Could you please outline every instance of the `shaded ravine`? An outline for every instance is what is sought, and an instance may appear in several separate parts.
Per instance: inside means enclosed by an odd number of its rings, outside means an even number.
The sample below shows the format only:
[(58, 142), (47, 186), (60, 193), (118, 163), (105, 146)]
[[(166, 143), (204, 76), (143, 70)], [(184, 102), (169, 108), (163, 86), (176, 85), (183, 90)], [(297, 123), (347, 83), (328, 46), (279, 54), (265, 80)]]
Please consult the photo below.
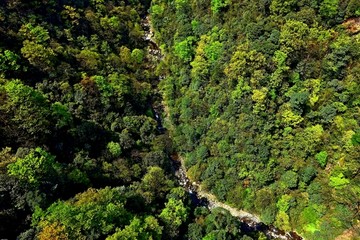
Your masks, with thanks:
[[(241, 230), (246, 233), (249, 233), (257, 231), (263, 232), (267, 237), (269, 239), (298, 240), (304, 239), (294, 232), (287, 232), (280, 230), (273, 226), (262, 223), (259, 217), (246, 211), (240, 210), (230, 206), (217, 200), (216, 196), (206, 191), (201, 189), (201, 185), (195, 182), (191, 182), (187, 176), (182, 157), (176, 153), (168, 157), (172, 165), (172, 169), (177, 177), (179, 185), (183, 187), (188, 192), (194, 206), (203, 206), (211, 210), (218, 207), (225, 209), (230, 212), (231, 215), (239, 219), (241, 223)], [(148, 49), (148, 53), (157, 63), (163, 59), (163, 55), (160, 49), (154, 39), (154, 35), (149, 17), (148, 15), (142, 22), (142, 26), (145, 31), (144, 40), (148, 42), (149, 46)], [(152, 106), (153, 115), (157, 123), (157, 128), (160, 133), (166, 133), (167, 130), (163, 127), (163, 123), (159, 113), (163, 112), (167, 118), (169, 114), (166, 104), (163, 102), (156, 107)], [(163, 76), (159, 76), (159, 82), (165, 77)]]
[(286, 232), (279, 229), (271, 225), (267, 225), (261, 222), (260, 218), (257, 216), (248, 212), (234, 208), (218, 200), (217, 200), (216, 196), (206, 191), (201, 189), (201, 185), (195, 182), (191, 182), (187, 176), (186, 171), (184, 165), (184, 161), (181, 156), (173, 155), (169, 157), (173, 165), (179, 167), (175, 170), (175, 174), (178, 179), (180, 185), (184, 187), (189, 194), (192, 199), (194, 204), (207, 207), (210, 211), (211, 210), (218, 207), (225, 209), (230, 212), (231, 215), (239, 219), (241, 223), (241, 230), (246, 233), (258, 231), (264, 233), (268, 239), (298, 240), (304, 239), (295, 232)]

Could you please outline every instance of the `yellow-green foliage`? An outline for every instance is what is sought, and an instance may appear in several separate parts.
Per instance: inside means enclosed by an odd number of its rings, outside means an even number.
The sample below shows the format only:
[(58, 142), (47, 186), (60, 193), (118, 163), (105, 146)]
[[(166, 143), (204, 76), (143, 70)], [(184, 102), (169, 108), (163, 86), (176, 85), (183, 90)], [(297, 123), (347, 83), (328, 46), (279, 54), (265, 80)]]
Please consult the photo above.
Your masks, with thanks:
[[(332, 239), (357, 221), (358, 217), (344, 217), (340, 211), (356, 213), (356, 207), (348, 201), (354, 194), (342, 193), (348, 189), (351, 193), (360, 180), (356, 173), (359, 166), (359, 96), (360, 75), (359, 54), (360, 44), (358, 35), (347, 32), (341, 25), (348, 18), (358, 15), (358, 2), (330, 0), (317, 2), (306, 0), (302, 2), (293, 0), (253, 1), (219, 1), (203, 2), (190, 0), (187, 21), (178, 22), (179, 16), (171, 7), (167, 7), (169, 22), (164, 24), (161, 18), (154, 18), (165, 44), (171, 49), (179, 36), (183, 39), (194, 36), (195, 56), (190, 64), (177, 60), (171, 52), (165, 61), (169, 66), (167, 74), (177, 81), (166, 82), (167, 89), (173, 89), (171, 100), (171, 111), (185, 113), (171, 119), (175, 127), (174, 136), (178, 139), (176, 149), (191, 156), (186, 166), (191, 176), (198, 181), (202, 181), (206, 187), (220, 198), (240, 207), (259, 213), (268, 222), (273, 222), (282, 229), (296, 229), (308, 239)], [(210, 151), (198, 160), (195, 152), (201, 145)], [(221, 29), (222, 35), (214, 39), (214, 28)], [(185, 98), (187, 110), (181, 105)], [(325, 209), (339, 209), (335, 211), (322, 211)], [(267, 197), (268, 191), (275, 195)], [(236, 198), (235, 194), (241, 195), (241, 199)]]

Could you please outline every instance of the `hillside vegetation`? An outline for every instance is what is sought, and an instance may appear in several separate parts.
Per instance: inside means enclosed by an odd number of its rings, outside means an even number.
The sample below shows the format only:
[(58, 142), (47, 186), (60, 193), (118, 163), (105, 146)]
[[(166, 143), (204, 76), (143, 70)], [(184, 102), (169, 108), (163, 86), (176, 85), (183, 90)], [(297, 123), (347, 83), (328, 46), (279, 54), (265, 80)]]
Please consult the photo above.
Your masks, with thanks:
[(157, 90), (158, 78), (156, 68), (158, 61), (155, 56), (149, 54), (149, 41), (145, 40), (145, 18), (151, 2), (146, 0), (119, 1), (89, 0), (7, 0), (0, 2), (0, 239), (38, 240), (117, 239), (135, 240), (162, 239), (256, 239), (265, 237), (261, 232), (241, 232), (239, 220), (223, 209), (214, 209), (211, 213), (204, 207), (195, 208), (184, 188), (180, 187), (176, 180), (169, 156), (173, 151), (171, 138), (160, 127), (151, 105), (158, 105), (161, 100)]
[(356, 0), (283, 0), (238, 1), (232, 0), (178, 0), (172, 1), (154, 0), (150, 9), (156, 39), (167, 56), (157, 70), (165, 79), (160, 83), (165, 102), (170, 110), (170, 119), (175, 128), (173, 132), (176, 149), (184, 156), (188, 174), (193, 181), (201, 182), (203, 188), (215, 194), (218, 199), (238, 208), (258, 214), (265, 223), (272, 224), (284, 230), (295, 230), (307, 239), (333, 239), (347, 229), (358, 230), (354, 228), (359, 223), (360, 191), (359, 163), (360, 159), (360, 38), (356, 28), (360, 15), (360, 2)]
[(99, 0), (83, 1), (24, 1), (10, 0), (0, 2), (0, 224), (0, 239), (7, 239), (157, 239), (182, 236), (186, 232), (180, 229), (190, 216), (189, 202), (183, 188), (178, 188), (170, 171), (170, 163), (167, 158), (168, 140), (166, 136), (159, 134), (150, 106), (157, 78), (153, 73), (154, 63), (147, 54), (147, 43), (143, 40), (144, 32), (141, 26), (141, 20), (149, 6), (149, 1), (103, 1)]

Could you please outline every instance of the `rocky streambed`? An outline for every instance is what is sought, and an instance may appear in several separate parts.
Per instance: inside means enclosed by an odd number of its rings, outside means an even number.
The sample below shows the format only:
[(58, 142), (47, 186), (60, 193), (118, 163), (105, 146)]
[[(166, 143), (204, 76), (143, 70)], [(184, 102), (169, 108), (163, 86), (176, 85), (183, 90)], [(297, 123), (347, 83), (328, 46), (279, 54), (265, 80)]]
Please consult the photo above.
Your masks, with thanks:
[[(177, 154), (175, 154), (168, 157), (171, 162), (172, 168), (179, 183), (188, 193), (194, 206), (202, 206), (211, 210), (218, 207), (228, 210), (232, 216), (237, 217), (241, 223), (241, 231), (248, 233), (256, 231), (261, 231), (266, 235), (268, 239), (298, 240), (304, 239), (294, 232), (287, 232), (280, 230), (273, 226), (262, 223), (259, 217), (255, 215), (245, 211), (237, 209), (219, 201), (218, 201), (214, 195), (201, 189), (201, 185), (195, 182), (191, 182), (187, 176), (183, 159)], [(156, 62), (162, 61), (163, 55), (154, 38), (154, 34), (151, 27), (152, 26), (148, 15), (142, 22), (142, 26), (145, 31), (144, 40), (148, 42), (148, 51), (149, 57)], [(163, 124), (160, 111), (164, 111), (165, 106), (157, 106), (156, 109), (152, 107), (153, 114), (158, 126), (157, 127), (160, 133), (165, 133), (167, 129), (163, 128)], [(161, 81), (164, 76), (160, 76), (158, 81)], [(168, 114), (165, 110), (165, 115), (169, 115)]]
[(192, 182), (189, 180), (186, 174), (181, 157), (175, 158), (174, 156), (170, 157), (172, 164), (176, 166), (175, 175), (177, 178), (180, 185), (184, 187), (189, 194), (194, 204), (198, 206), (204, 206), (211, 210), (218, 207), (228, 210), (232, 216), (236, 217), (240, 220), (241, 224), (241, 230), (246, 233), (257, 231), (263, 232), (269, 239), (298, 240), (301, 240), (302, 238), (294, 232), (286, 232), (276, 228), (276, 227), (262, 223), (259, 217), (255, 215), (245, 211), (237, 209), (219, 201), (218, 201), (214, 195), (205, 191), (201, 189), (201, 187), (198, 183)]

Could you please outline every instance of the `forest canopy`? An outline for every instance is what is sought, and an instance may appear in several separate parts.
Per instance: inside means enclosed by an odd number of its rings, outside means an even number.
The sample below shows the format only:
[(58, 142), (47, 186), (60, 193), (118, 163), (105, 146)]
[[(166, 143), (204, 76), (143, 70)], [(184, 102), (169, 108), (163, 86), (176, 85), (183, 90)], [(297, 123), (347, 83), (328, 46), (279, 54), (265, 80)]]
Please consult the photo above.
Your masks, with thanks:
[[(199, 239), (216, 234), (227, 239), (257, 239), (263, 235), (257, 231), (246, 233), (234, 228), (239, 226), (240, 221), (224, 210), (209, 212), (205, 206), (196, 208), (185, 189), (175, 180), (174, 167), (169, 157), (174, 151), (168, 132), (162, 126), (159, 118), (162, 98), (158, 90), (160, 58), (154, 51), (154, 43), (146, 37), (149, 33), (148, 10), (151, 4), (148, 0), (119, 1), (92, 0), (32, 1), (8, 0), (0, 2), (0, 220), (0, 238), (25, 240), (32, 239), (46, 240), (53, 239), (184, 239), (191, 235)], [(206, 228), (201, 219), (212, 219), (213, 228)], [(224, 219), (233, 227), (229, 229), (222, 223)]]
[[(170, 157), (174, 153), (182, 156), (189, 178), (227, 204), (258, 215), (263, 222), (287, 231), (295, 231), (307, 239), (332, 239), (348, 231), (355, 239), (359, 234), (360, 187), (359, 171), (360, 147), (360, 2), (356, 0), (242, 0), (152, 0), (37, 0), (31, 1), (7, 0), (0, 3), (0, 237), (7, 239), (209, 239), (266, 239), (260, 231), (243, 231), (242, 223), (227, 210), (218, 208), (195, 207), (185, 188), (179, 186)], [(160, 118), (168, 118), (166, 130), (161, 124)], [(155, 35), (149, 40), (149, 32)]]
[(178, 187), (170, 169), (168, 153), (172, 149), (167, 136), (158, 131), (151, 104), (160, 96), (155, 92), (159, 77), (153, 73), (157, 63), (148, 53), (148, 43), (144, 38), (145, 31), (143, 24), (150, 1), (111, 1), (93, 0), (88, 1), (1, 1), (0, 6), (0, 203), (0, 237), (7, 239), (160, 239), (171, 236), (175, 239), (186, 234), (186, 223), (190, 221), (190, 202), (183, 189)]
[(246, 1), (216, 0), (209, 1), (193, 0), (170, 1), (154, 0), (150, 9), (156, 38), (166, 53), (162, 71), (166, 78), (160, 84), (165, 101), (169, 108), (171, 122), (175, 127), (172, 132), (175, 147), (184, 157), (188, 174), (192, 181), (200, 182), (203, 188), (215, 194), (218, 199), (238, 208), (258, 214), (265, 223), (274, 225), (285, 230), (295, 230), (307, 239), (333, 239), (347, 229), (359, 235), (359, 214), (360, 186), (359, 169), (360, 151), (359, 147), (360, 93), (360, 2), (355, 0), (335, 1), (292, 0)]

